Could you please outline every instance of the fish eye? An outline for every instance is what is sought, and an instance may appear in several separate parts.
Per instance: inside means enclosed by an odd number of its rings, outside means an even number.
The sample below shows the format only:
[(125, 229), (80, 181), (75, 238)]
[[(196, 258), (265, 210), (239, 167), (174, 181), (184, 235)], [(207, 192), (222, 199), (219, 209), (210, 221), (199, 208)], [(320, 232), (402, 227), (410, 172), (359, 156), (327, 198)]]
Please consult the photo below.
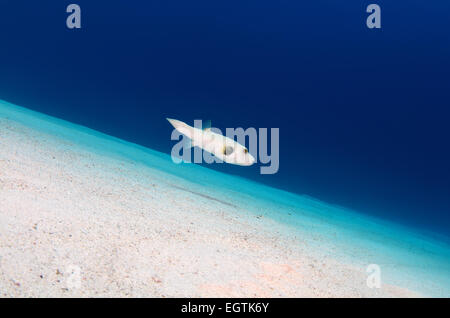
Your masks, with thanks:
[(229, 146), (225, 146), (223, 149), (223, 154), (225, 155), (229, 155), (233, 153), (234, 149), (233, 147)]
[(244, 153), (247, 154), (248, 153), (248, 149), (246, 148), (244, 148)]

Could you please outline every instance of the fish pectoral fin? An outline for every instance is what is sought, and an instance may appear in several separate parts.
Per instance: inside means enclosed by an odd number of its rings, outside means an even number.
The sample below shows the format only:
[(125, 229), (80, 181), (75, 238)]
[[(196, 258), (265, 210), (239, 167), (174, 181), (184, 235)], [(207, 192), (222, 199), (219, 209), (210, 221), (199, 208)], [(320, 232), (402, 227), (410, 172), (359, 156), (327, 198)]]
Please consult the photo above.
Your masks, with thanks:
[(208, 131), (206, 130), (211, 130), (211, 120), (206, 120), (202, 125), (202, 130)]

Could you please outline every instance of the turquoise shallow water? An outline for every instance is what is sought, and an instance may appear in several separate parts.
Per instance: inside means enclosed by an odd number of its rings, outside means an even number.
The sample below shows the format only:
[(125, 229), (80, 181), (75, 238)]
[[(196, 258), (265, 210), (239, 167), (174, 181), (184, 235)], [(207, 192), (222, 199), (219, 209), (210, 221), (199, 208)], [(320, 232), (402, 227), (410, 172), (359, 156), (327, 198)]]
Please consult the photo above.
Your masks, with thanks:
[(196, 194), (216, 200), (217, 204), (231, 205), (241, 210), (243, 214), (258, 215), (276, 221), (280, 226), (281, 235), (290, 237), (310, 247), (313, 252), (321, 256), (334, 258), (364, 269), (370, 264), (377, 264), (381, 267), (382, 281), (404, 287), (431, 296), (450, 297), (450, 246), (445, 238), (440, 239), (412, 229), (361, 214), (341, 207), (333, 206), (306, 196), (301, 196), (259, 184), (246, 179), (228, 175), (193, 164), (174, 164), (169, 155), (146, 148), (76, 125), (0, 101), (0, 116), (16, 121), (34, 129), (66, 139), (97, 153), (123, 160), (129, 160), (152, 169), (179, 187)]

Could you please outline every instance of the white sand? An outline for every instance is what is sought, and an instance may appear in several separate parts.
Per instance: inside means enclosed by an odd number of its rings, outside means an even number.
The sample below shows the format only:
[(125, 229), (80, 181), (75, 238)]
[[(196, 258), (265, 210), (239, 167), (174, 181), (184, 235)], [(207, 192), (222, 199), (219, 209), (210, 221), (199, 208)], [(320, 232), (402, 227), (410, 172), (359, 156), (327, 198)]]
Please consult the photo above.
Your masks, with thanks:
[(292, 231), (288, 226), (267, 218), (248, 214), (229, 202), (218, 200), (205, 192), (201, 195), (190, 192), (195, 187), (186, 188), (182, 181), (173, 176), (136, 162), (100, 154), (63, 137), (59, 137), (6, 118), (0, 114), (0, 296), (5, 297), (105, 296), (170, 297), (178, 296), (289, 297), (374, 297), (421, 296), (416, 292), (384, 282), (381, 289), (367, 288), (365, 267), (351, 265), (333, 258), (320, 257), (302, 240), (282, 233)]

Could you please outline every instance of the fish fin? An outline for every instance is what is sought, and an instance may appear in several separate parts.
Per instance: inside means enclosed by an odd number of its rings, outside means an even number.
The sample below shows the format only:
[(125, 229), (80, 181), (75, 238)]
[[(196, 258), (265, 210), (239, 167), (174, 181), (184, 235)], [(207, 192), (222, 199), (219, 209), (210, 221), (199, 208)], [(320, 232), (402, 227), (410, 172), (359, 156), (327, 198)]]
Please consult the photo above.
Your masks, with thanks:
[(167, 119), (170, 123), (176, 130), (189, 138), (191, 138), (193, 134), (193, 128), (188, 125), (185, 123), (175, 119), (167, 118)]
[(202, 124), (202, 130), (211, 130), (211, 120), (207, 120), (203, 123)]

